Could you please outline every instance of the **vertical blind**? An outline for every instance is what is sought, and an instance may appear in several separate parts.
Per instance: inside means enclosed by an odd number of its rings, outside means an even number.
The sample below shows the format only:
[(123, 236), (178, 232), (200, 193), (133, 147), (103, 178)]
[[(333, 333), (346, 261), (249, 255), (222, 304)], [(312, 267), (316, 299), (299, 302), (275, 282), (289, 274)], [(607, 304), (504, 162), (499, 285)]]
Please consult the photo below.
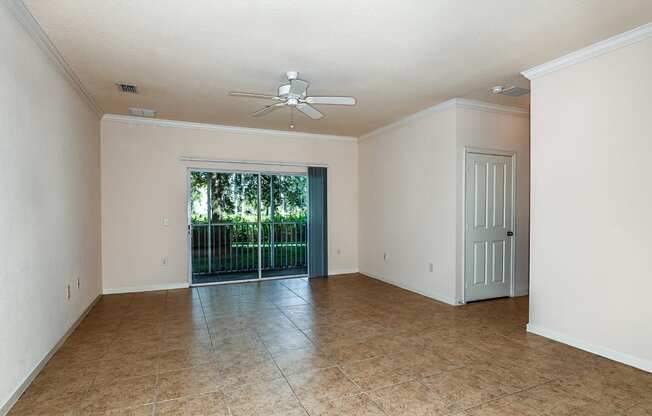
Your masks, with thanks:
[(309, 277), (324, 277), (328, 276), (328, 254), (327, 231), (327, 168), (323, 167), (308, 167), (309, 207)]

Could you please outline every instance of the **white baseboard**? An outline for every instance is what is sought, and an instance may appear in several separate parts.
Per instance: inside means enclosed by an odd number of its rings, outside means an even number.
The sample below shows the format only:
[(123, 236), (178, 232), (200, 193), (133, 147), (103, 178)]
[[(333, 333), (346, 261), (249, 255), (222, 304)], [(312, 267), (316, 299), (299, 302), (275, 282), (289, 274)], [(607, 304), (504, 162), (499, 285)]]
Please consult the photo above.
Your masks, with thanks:
[(159, 284), (139, 286), (134, 286), (114, 288), (103, 288), (103, 294), (107, 295), (110, 294), (116, 294), (129, 293), (142, 292), (155, 291), (170, 290), (188, 288), (190, 283), (184, 282), (182, 283), (175, 283)]
[(442, 294), (429, 291), (425, 291), (396, 281), (390, 278), (379, 275), (375, 273), (371, 273), (362, 271), (360, 273), (364, 275), (368, 276), (392, 285), (397, 286), (406, 290), (417, 293), (432, 299), (454, 306), (457, 306), (461, 304), (456, 301), (456, 299), (450, 297)]
[(330, 276), (340, 275), (345, 274), (349, 274), (358, 273), (358, 269), (356, 268), (351, 268), (349, 269), (340, 269), (330, 270), (328, 274)]
[(70, 336), (99, 300), (101, 299), (102, 295), (98, 295), (87, 307), (80, 316), (70, 327), (55, 345), (50, 350), (29, 373), (23, 382), (18, 386), (14, 392), (5, 403), (0, 405), (0, 416), (4, 416), (8, 414), (11, 409), (52, 357)]
[[(103, 294), (107, 295), (112, 294), (120, 294), (141, 292), (156, 291), (170, 290), (188, 288), (190, 287), (189, 283), (185, 282), (181, 283), (175, 283), (159, 284), (139, 286), (133, 286), (113, 288), (103, 288)], [(329, 271), (329, 276), (357, 273), (358, 272), (358, 268), (352, 268), (350, 269), (338, 269)]]
[(652, 373), (652, 361), (616, 351), (605, 347), (589, 343), (561, 333), (529, 323), (527, 325), (527, 331), (583, 350), (645, 371)]

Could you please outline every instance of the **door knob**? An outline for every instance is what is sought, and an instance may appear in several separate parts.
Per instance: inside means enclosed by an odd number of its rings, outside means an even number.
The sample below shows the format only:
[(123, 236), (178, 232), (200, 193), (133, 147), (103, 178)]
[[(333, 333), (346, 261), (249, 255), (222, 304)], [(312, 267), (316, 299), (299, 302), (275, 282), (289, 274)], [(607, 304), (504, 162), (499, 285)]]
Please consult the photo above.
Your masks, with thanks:
[(507, 236), (512, 236), (515, 234), (511, 231), (507, 231)]

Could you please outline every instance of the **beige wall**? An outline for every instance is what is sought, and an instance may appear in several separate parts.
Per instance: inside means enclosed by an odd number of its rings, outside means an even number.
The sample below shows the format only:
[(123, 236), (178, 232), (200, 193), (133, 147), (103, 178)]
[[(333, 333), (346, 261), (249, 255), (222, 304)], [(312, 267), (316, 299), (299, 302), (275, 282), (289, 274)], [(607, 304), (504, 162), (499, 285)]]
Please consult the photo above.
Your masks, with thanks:
[[(100, 266), (99, 117), (90, 109), (64, 77), (3, 4), (0, 4), (0, 163), (0, 284), (0, 415), (12, 399), (16, 390), (47, 355), (100, 292)], [(66, 287), (70, 283), (71, 299), (67, 300)], [(81, 283), (79, 291), (76, 284), (77, 277)]]
[[(249, 160), (328, 164), (329, 272), (333, 274), (356, 271), (358, 264), (358, 186), (357, 175), (358, 153), (356, 140), (317, 138), (306, 135), (285, 136), (240, 133), (236, 130), (163, 126), (105, 118), (102, 122), (102, 226), (103, 288), (109, 292), (185, 285), (188, 281), (186, 176), (188, 167), (221, 167), (210, 163), (194, 163), (179, 161), (180, 155), (225, 160)], [(168, 266), (161, 266), (161, 257), (168, 257)], [(169, 218), (169, 226), (162, 226), (162, 217)]]
[[(456, 163), (455, 159), (456, 109), (448, 108), (391, 129), (361, 139), (359, 173), (360, 193), (360, 271), (364, 273), (445, 302), (455, 303), (455, 185)], [(429, 271), (429, 262), (433, 263), (433, 273)]]
[[(463, 300), (463, 202), (462, 195), (464, 152), (466, 147), (517, 152), (517, 223), (515, 295), (526, 294), (528, 289), (528, 261), (529, 133), (529, 119), (527, 114), (473, 109), (460, 105), (445, 103), (407, 121), (364, 137), (360, 143), (360, 271), (367, 274), (451, 304), (457, 304)], [(433, 271), (428, 270), (432, 261)]]
[(650, 304), (652, 265), (652, 202), (650, 164), (652, 148), (652, 38), (642, 41), (532, 80), (532, 190), (530, 330), (537, 332), (652, 371), (652, 308)]

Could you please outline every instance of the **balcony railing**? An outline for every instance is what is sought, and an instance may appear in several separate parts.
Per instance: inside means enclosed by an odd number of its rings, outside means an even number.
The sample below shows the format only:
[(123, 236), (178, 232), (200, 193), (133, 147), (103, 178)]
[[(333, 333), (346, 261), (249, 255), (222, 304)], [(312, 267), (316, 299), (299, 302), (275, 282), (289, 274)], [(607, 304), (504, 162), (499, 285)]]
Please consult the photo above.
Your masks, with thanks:
[[(240, 223), (193, 224), (191, 228), (192, 232), (192, 268), (193, 274), (214, 274), (248, 272), (256, 272), (259, 266), (258, 255), (258, 223), (254, 222)], [(307, 258), (308, 254), (307, 245), (307, 222), (261, 222), (261, 271), (281, 271), (291, 269), (298, 269), (307, 267)]]

